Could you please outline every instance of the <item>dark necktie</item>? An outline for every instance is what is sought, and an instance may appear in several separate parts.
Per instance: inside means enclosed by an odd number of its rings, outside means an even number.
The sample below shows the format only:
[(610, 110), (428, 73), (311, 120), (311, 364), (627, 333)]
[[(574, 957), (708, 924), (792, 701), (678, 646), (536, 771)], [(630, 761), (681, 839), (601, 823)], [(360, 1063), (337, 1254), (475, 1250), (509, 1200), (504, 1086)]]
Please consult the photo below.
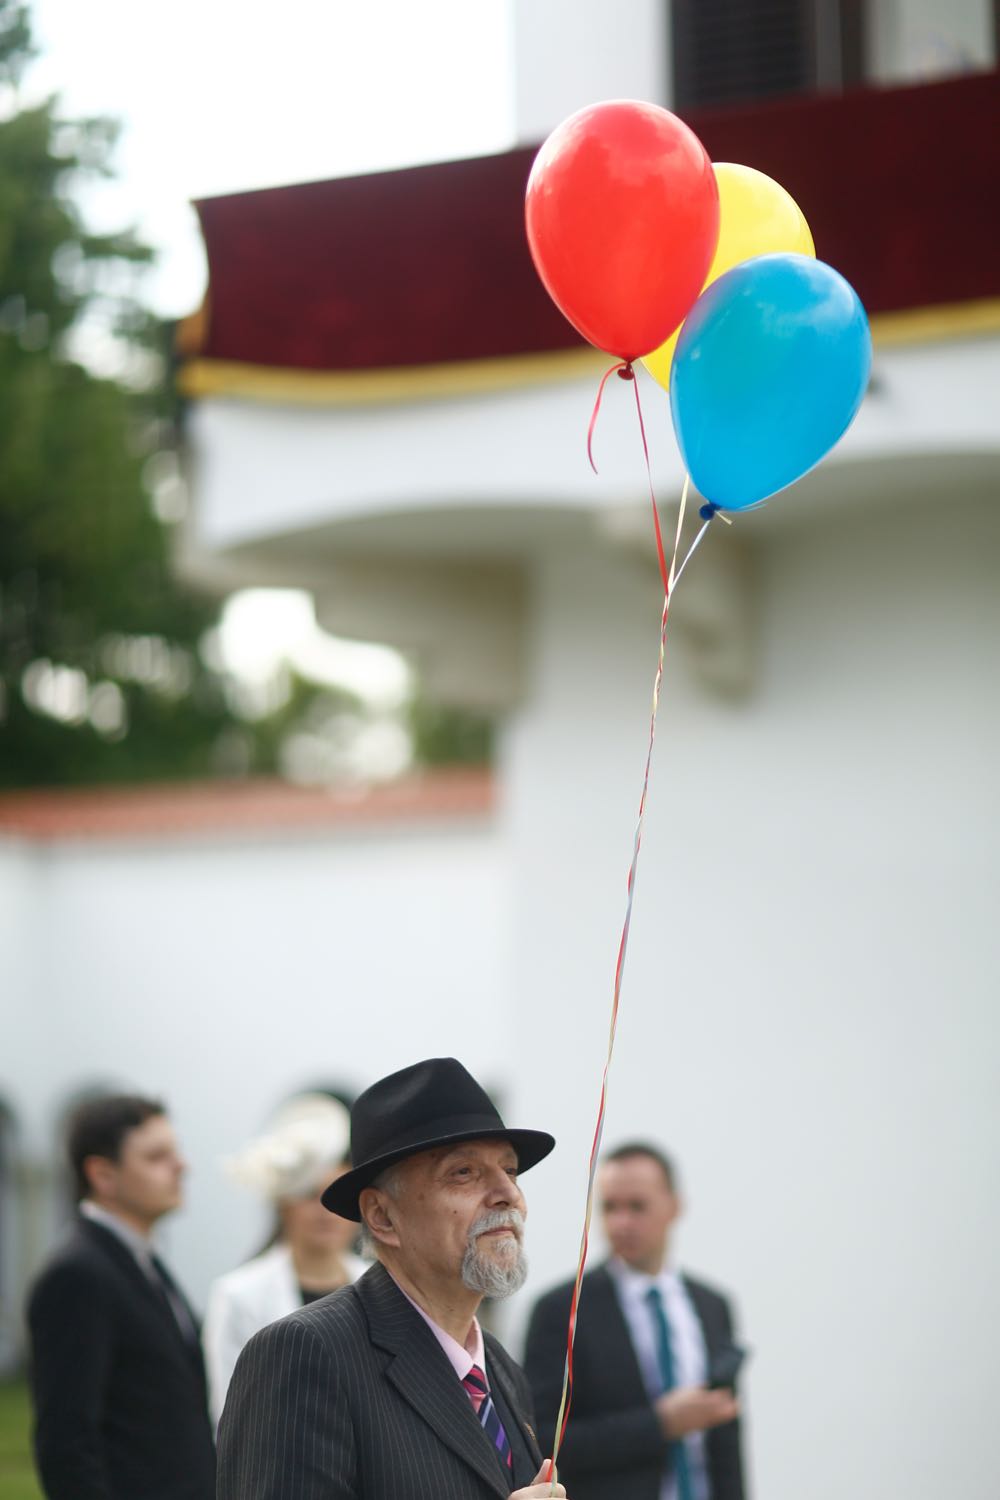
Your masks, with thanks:
[(198, 1331), (185, 1301), (179, 1290), (163, 1264), (155, 1254), (149, 1254), (150, 1279), (164, 1298), (185, 1341), (190, 1345), (194, 1346), (198, 1344)]
[[(678, 1386), (677, 1382), (669, 1329), (660, 1288), (653, 1284), (646, 1294), (646, 1300), (651, 1312), (656, 1342), (657, 1357), (664, 1393)], [(678, 1500), (694, 1500), (687, 1453), (682, 1439), (670, 1443), (678, 1492)]]
[(491, 1398), (483, 1371), (474, 1364), (467, 1375), (462, 1381), (480, 1421), (481, 1426), (492, 1443), (502, 1464), (508, 1469), (512, 1469), (512, 1454), (507, 1435)]

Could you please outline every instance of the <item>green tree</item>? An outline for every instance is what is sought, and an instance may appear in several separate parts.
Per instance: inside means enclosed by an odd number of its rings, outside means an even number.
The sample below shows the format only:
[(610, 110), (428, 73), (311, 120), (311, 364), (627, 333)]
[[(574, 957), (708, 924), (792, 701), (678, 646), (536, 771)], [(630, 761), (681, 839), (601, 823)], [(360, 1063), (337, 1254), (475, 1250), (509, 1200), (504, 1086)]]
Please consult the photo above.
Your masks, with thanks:
[[(202, 645), (220, 606), (178, 580), (171, 567), (170, 535), (153, 504), (156, 475), (174, 461), (175, 410), (170, 380), (170, 332), (141, 305), (141, 276), (152, 255), (131, 233), (92, 235), (77, 204), (87, 179), (110, 175), (118, 128), (106, 119), (63, 121), (55, 99), (33, 107), (18, 107), (18, 83), (33, 54), (28, 8), (17, 0), (0, 2), (0, 156), (0, 786), (76, 784), (279, 771), (287, 764), (286, 746), (329, 740), (334, 752), (370, 721), (363, 704), (340, 691), (321, 688), (290, 673), (286, 703), (263, 718), (253, 716)], [(489, 758), (491, 727), (476, 716), (427, 704), (418, 692), (404, 717), (418, 763), (434, 766)], [(145, 369), (145, 381), (108, 378), (95, 372), (95, 338)]]
[(485, 715), (455, 707), (440, 705), (428, 700), (418, 690), (407, 707), (407, 725), (412, 742), (414, 759), (420, 765), (435, 767), (482, 765), (492, 762), (494, 749), (494, 726), (492, 720)]
[(17, 108), (17, 84), (32, 52), (27, 8), (13, 0), (0, 0), (0, 87), (12, 106), (0, 123), (0, 785), (27, 785), (194, 775), (224, 768), (226, 736), (234, 724), (223, 680), (202, 661), (197, 645), (217, 613), (217, 605), (178, 583), (171, 572), (167, 529), (155, 515), (144, 473), (170, 433), (163, 377), (141, 389), (95, 374), (72, 353), (88, 324), (125, 351), (144, 352), (151, 363), (164, 335), (135, 296), (136, 273), (151, 257), (131, 233), (99, 237), (88, 232), (74, 198), (83, 177), (108, 173), (117, 130), (108, 120), (61, 121), (54, 100), (29, 108)]

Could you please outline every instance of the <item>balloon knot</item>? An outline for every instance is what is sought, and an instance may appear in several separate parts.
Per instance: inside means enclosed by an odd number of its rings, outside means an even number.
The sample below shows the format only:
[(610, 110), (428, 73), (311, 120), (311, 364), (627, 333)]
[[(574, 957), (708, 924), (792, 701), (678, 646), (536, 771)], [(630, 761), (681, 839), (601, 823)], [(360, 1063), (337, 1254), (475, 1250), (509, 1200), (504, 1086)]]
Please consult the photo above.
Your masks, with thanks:
[(712, 502), (707, 502), (699, 508), (699, 515), (702, 520), (706, 521), (710, 521), (719, 510), (719, 506)]
[(635, 380), (633, 366), (631, 361), (626, 361), (618, 368), (617, 373), (620, 378), (626, 381), (630, 381)]

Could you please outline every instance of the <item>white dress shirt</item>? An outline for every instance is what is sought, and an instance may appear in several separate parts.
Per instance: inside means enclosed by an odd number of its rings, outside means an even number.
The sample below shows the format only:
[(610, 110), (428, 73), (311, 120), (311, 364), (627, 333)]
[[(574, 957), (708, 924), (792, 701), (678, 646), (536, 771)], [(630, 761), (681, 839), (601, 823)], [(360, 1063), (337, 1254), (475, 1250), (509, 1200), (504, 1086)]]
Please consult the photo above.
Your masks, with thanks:
[[(669, 1267), (654, 1276), (633, 1269), (617, 1258), (611, 1258), (608, 1266), (630, 1334), (644, 1382), (651, 1400), (662, 1394), (663, 1385), (657, 1350), (657, 1339), (652, 1310), (646, 1300), (650, 1289), (654, 1286), (659, 1288), (668, 1325), (676, 1383), (682, 1387), (705, 1385), (707, 1377), (707, 1356), (701, 1326), (680, 1276)], [(703, 1433), (693, 1433), (684, 1439), (694, 1500), (710, 1500)], [(660, 1500), (678, 1500), (678, 1489), (672, 1469), (668, 1467), (661, 1486)]]
[(155, 1275), (152, 1265), (153, 1246), (149, 1238), (111, 1212), (88, 1200), (83, 1200), (79, 1205), (79, 1211), (82, 1216), (100, 1225), (116, 1236), (130, 1251), (146, 1275), (152, 1280)]
[(396, 1278), (392, 1277), (397, 1287), (427, 1324), (442, 1348), (460, 1381), (464, 1381), (475, 1364), (482, 1373), (484, 1382), (488, 1385), (485, 1364), (485, 1349), (481, 1326), (474, 1316), (464, 1345), (459, 1344), (457, 1340), (433, 1320), (430, 1316), (399, 1284)]

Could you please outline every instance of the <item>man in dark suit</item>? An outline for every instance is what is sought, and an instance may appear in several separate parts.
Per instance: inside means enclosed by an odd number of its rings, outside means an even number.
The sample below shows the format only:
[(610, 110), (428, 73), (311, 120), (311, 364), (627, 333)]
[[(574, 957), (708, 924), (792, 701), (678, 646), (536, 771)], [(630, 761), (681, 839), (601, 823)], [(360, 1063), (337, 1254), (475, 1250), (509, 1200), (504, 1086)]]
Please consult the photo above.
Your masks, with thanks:
[[(681, 1209), (672, 1164), (655, 1146), (635, 1142), (606, 1155), (598, 1169), (597, 1198), (612, 1258), (584, 1277), (578, 1309), (571, 1413), (559, 1459), (559, 1471), (578, 1500), (744, 1500), (737, 1402), (732, 1388), (732, 1319), (727, 1301), (718, 1293), (671, 1268), (668, 1254), (670, 1230)], [(534, 1394), (543, 1443), (551, 1443), (561, 1402), (572, 1282), (543, 1295), (531, 1313), (524, 1366)], [(713, 1379), (724, 1387), (708, 1389)]]
[(31, 1291), (28, 1308), (36, 1465), (48, 1500), (214, 1500), (215, 1460), (198, 1329), (189, 1305), (153, 1250), (151, 1235), (157, 1220), (180, 1205), (184, 1167), (171, 1125), (160, 1103), (129, 1095), (90, 1100), (74, 1114), (67, 1141), (81, 1207), (67, 1239), (50, 1258)]
[(547, 1155), (555, 1142), (543, 1132), (507, 1128), (486, 1093), (455, 1059), (424, 1061), (383, 1079), (359, 1096), (352, 1110), (352, 1171), (338, 1178), (322, 1196), (327, 1209), (363, 1224), (377, 1262), (357, 1283), (293, 1313), (255, 1335), (238, 1359), (219, 1431), (219, 1500), (520, 1500), (567, 1493), (561, 1484), (552, 1489), (530, 1420), (530, 1398), (525, 1378), (497, 1341), (482, 1331), (475, 1315), (483, 1296), (505, 1297), (524, 1282), (522, 1242), (525, 1207), (517, 1176)]

